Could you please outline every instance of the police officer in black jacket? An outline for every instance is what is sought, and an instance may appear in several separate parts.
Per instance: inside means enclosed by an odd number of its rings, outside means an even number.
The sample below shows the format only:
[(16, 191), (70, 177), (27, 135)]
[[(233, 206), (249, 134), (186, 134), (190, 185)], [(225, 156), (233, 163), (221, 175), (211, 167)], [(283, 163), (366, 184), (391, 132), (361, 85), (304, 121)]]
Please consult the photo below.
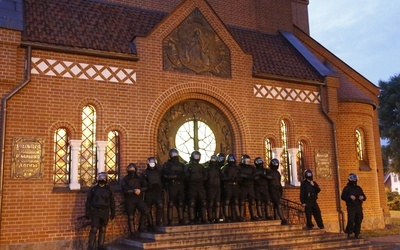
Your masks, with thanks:
[(317, 202), (318, 194), (321, 190), (319, 186), (313, 179), (313, 172), (310, 170), (306, 170), (304, 173), (304, 179), (301, 183), (300, 190), (300, 200), (305, 210), (306, 218), (306, 225), (308, 229), (312, 229), (314, 225), (312, 222), (312, 217), (313, 215), (317, 224), (320, 229), (324, 229), (324, 226), (319, 206)]
[(287, 221), (284, 216), (281, 207), (280, 200), (283, 194), (283, 189), (281, 183), (281, 175), (278, 170), (279, 166), (279, 160), (275, 158), (270, 161), (270, 162), (269, 166), (270, 170), (267, 175), (269, 187), (270, 196), (274, 207), (275, 214), (277, 214), (281, 220), (281, 225), (286, 225)]
[(268, 187), (267, 169), (264, 166), (264, 160), (260, 157), (258, 157), (254, 159), (255, 171), (255, 195), (257, 212), (258, 216), (260, 219), (264, 219), (271, 220), (272, 218), (269, 214), (269, 207), (270, 199)]
[(207, 177), (205, 168), (200, 162), (201, 155), (199, 151), (196, 150), (191, 153), (190, 162), (186, 164), (184, 170), (188, 188), (187, 192), (188, 198), (188, 209), (189, 220), (192, 225), (196, 222), (196, 205), (199, 204), (200, 208), (200, 215), (202, 223), (208, 223), (206, 212), (207, 206), (207, 201), (205, 188), (204, 183)]
[(97, 232), (99, 231), (98, 238), (98, 243), (97, 245), (98, 249), (102, 249), (105, 239), (106, 231), (106, 227), (108, 223), (109, 219), (113, 220), (115, 216), (115, 205), (114, 194), (112, 190), (107, 183), (107, 174), (103, 172), (98, 174), (97, 179), (97, 184), (93, 186), (88, 190), (87, 195), (87, 199), (85, 205), (85, 215), (86, 219), (91, 219), (91, 227), (89, 235), (88, 249), (91, 250), (95, 249)]
[[(244, 218), (240, 218), (239, 203), (239, 198), (240, 190), (239, 186), (240, 176), (240, 169), (236, 162), (236, 158), (233, 154), (229, 154), (226, 158), (226, 164), (222, 167), (221, 172), (222, 175), (221, 180), (223, 183), (224, 210), (225, 222), (231, 222), (235, 218), (241, 222)], [(230, 211), (230, 207), (233, 203), (233, 215)]]
[(163, 223), (164, 207), (163, 193), (162, 174), (161, 169), (157, 165), (157, 159), (154, 157), (149, 157), (146, 164), (147, 166), (146, 170), (142, 172), (142, 177), (146, 180), (147, 184), (147, 189), (145, 193), (145, 202), (150, 211), (150, 216), (151, 220), (150, 225), (153, 230), (154, 228), (154, 223), (152, 210), (155, 205), (155, 224), (160, 227)]
[(181, 225), (185, 224), (184, 215), (185, 188), (185, 182), (184, 170), (185, 164), (180, 161), (179, 157), (179, 153), (177, 149), (171, 149), (169, 152), (170, 159), (164, 163), (162, 171), (164, 184), (167, 191), (168, 197), (167, 201), (168, 205), (167, 210), (167, 215), (168, 225), (172, 225), (173, 215), (173, 209), (174, 205), (177, 209), (178, 215), (178, 221)]
[(218, 158), (216, 155), (212, 155), (209, 162), (208, 166), (206, 168), (207, 179), (205, 184), (208, 204), (207, 203), (208, 210), (207, 210), (209, 222), (219, 223), (220, 213), (221, 189), (221, 172), (220, 167), (218, 163)]
[(256, 215), (255, 210), (255, 192), (254, 188), (255, 174), (255, 167), (251, 163), (251, 159), (249, 155), (245, 154), (241, 158), (241, 162), (239, 166), (241, 171), (240, 172), (241, 181), (240, 184), (240, 195), (239, 202), (240, 218), (243, 218), (243, 220), (246, 218), (245, 213), (245, 206), (247, 200), (248, 206), (250, 214), (250, 219), (254, 221), (260, 220)]
[(341, 199), (346, 202), (348, 218), (347, 219), (347, 225), (345, 231), (348, 235), (349, 238), (353, 232), (355, 234), (355, 238), (359, 238), (361, 228), (361, 224), (363, 219), (363, 210), (362, 205), (366, 198), (362, 188), (357, 185), (358, 177), (356, 174), (352, 173), (348, 176), (348, 183), (344, 188), (341, 195)]
[(127, 175), (122, 179), (121, 186), (124, 195), (125, 201), (125, 206), (126, 212), (128, 219), (128, 224), (130, 231), (131, 237), (134, 237), (135, 233), (134, 226), (134, 216), (137, 208), (140, 213), (139, 231), (147, 231), (146, 220), (150, 223), (150, 217), (149, 210), (145, 203), (143, 199), (143, 194), (147, 189), (147, 185), (146, 181), (137, 174), (137, 169), (136, 164), (130, 163), (127, 167)]

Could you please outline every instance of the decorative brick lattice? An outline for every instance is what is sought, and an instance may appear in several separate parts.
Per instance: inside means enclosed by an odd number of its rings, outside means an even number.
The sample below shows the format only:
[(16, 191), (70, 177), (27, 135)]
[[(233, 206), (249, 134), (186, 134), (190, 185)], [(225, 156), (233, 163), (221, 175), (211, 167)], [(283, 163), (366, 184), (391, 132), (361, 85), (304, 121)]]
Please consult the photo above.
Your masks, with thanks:
[(35, 74), (53, 76), (69, 78), (74, 78), (86, 80), (91, 80), (113, 82), (132, 84), (136, 82), (136, 72), (132, 69), (127, 69), (115, 67), (100, 65), (96, 65), (84, 63), (79, 63), (73, 62), (39, 58), (32, 58), (32, 66), (31, 73)]
[(272, 99), (281, 100), (301, 102), (311, 103), (318, 104), (320, 103), (320, 93), (317, 91), (313, 91), (297, 89), (277, 87), (276, 86), (260, 85), (254, 85), (254, 94), (256, 97)]

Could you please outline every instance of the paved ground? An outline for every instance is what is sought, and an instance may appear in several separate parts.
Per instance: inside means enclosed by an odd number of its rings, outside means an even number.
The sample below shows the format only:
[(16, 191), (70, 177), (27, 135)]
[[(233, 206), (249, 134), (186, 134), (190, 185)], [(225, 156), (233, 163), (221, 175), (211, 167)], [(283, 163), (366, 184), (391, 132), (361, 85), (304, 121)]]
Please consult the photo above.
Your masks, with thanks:
[(374, 237), (368, 238), (371, 242), (382, 243), (390, 243), (398, 246), (398, 247), (394, 249), (400, 249), (400, 235), (389, 235), (391, 236)]

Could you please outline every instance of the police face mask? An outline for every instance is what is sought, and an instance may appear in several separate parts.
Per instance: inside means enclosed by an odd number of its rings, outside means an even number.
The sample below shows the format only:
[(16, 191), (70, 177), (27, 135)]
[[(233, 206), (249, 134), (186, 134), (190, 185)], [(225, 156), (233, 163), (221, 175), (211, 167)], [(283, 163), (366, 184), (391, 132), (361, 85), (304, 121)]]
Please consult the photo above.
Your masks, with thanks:
[(107, 181), (103, 179), (102, 179), (98, 181), (99, 185), (103, 186), (106, 185)]

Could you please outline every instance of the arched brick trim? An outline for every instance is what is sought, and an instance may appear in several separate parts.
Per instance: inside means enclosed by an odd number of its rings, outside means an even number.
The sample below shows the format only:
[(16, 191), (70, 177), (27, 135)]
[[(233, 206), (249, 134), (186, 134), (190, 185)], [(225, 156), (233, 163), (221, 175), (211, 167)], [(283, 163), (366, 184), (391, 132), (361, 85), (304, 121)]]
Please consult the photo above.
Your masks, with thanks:
[(310, 139), (306, 137), (302, 136), (296, 140), (296, 147), (298, 146), (297, 142), (302, 141), (304, 142), (306, 147), (305, 148), (305, 159), (307, 164), (306, 167), (311, 169), (311, 170), (315, 172), (315, 166), (313, 158), (314, 155), (312, 145)]
[[(91, 105), (95, 108), (96, 112), (96, 131), (104, 131), (103, 127), (102, 129), (104, 123), (103, 118), (103, 111), (104, 109), (102, 105), (97, 99), (91, 98), (84, 98), (78, 103), (77, 108), (78, 109), (77, 114), (79, 116), (77, 120), (81, 122), (82, 117), (82, 113), (83, 107), (88, 106), (86, 105)], [(105, 133), (97, 133), (96, 136), (96, 140), (100, 140), (100, 141), (108, 139), (106, 138), (108, 137), (103, 134)], [(80, 135), (78, 135), (77, 139), (80, 139)]]
[(65, 128), (66, 129), (68, 134), (70, 138), (70, 139), (78, 137), (77, 132), (74, 126), (68, 122), (63, 122), (59, 121), (52, 124), (49, 129), (48, 133), (50, 136), (50, 138), (54, 138), (54, 133), (57, 129), (61, 128)]
[(263, 139), (262, 144), (263, 142), (263, 149), (265, 146), (265, 140), (268, 139), (270, 140), (272, 148), (273, 147), (278, 147), (278, 143), (280, 140), (276, 135), (272, 134), (267, 134)]
[(295, 134), (295, 123), (291, 116), (290, 116), (286, 114), (280, 117), (278, 121), (279, 131), (279, 139), (280, 145), (278, 146), (282, 147), (283, 143), (282, 142), (280, 124), (281, 120), (283, 120), (286, 122), (287, 128), (287, 136), (288, 138), (287, 147), (290, 148), (296, 147)]
[(198, 99), (206, 101), (214, 105), (224, 113), (228, 120), (232, 128), (234, 137), (234, 143), (235, 147), (234, 151), (239, 152), (243, 152), (246, 147), (250, 135), (248, 126), (245, 118), (240, 108), (233, 99), (214, 86), (208, 84), (195, 82), (187, 82), (172, 87), (166, 91), (155, 100), (147, 115), (144, 126), (145, 128), (145, 134), (147, 134), (150, 141), (154, 142), (150, 147), (149, 152), (156, 154), (157, 152), (157, 146), (155, 142), (157, 141), (157, 134), (158, 126), (163, 115), (172, 106), (187, 99)]

